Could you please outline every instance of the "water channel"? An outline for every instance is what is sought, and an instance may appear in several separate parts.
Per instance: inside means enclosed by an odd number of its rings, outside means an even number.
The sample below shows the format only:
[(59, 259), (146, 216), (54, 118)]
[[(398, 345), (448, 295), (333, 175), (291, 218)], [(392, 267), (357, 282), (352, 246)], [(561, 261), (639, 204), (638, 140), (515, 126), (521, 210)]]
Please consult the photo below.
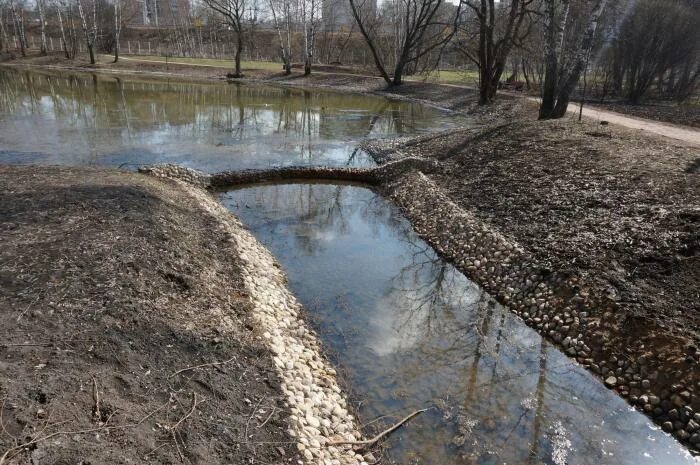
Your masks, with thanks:
[[(481, 289), (440, 258), (415, 233), (396, 207), (373, 191), (361, 186), (305, 183), (254, 186), (220, 194), (221, 201), (275, 254), (287, 273), (291, 289), (307, 309), (308, 316), (346, 380), (363, 424), (385, 415), (388, 422), (416, 408), (433, 407), (390, 438), (386, 452), (396, 463), (437, 465), (468, 464), (694, 464), (684, 448), (490, 298)], [(0, 70), (0, 163), (107, 165), (174, 162), (208, 171), (299, 164), (362, 164), (371, 162), (354, 151), (355, 144), (366, 137), (411, 135), (460, 124), (455, 118), (418, 105), (392, 102), (377, 98), (242, 85), (212, 85)]]

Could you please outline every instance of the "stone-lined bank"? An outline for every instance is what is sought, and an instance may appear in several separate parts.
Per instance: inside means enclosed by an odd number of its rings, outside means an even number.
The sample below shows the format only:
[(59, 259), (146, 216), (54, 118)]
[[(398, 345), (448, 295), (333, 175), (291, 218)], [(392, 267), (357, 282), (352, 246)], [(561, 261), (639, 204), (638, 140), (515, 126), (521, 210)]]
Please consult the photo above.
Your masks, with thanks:
[(324, 465), (368, 465), (366, 458), (354, 451), (351, 445), (331, 445), (335, 442), (356, 441), (361, 439), (354, 417), (348, 410), (347, 401), (336, 380), (336, 372), (322, 354), (318, 339), (312, 330), (308, 328), (301, 315), (301, 307), (285, 285), (285, 278), (271, 254), (215, 199), (207, 192), (194, 185), (184, 183), (186, 189), (199, 203), (203, 209), (217, 219), (218, 226), (227, 236), (243, 262), (243, 277), (253, 305), (254, 317), (273, 354), (273, 361), (278, 370), (291, 414), (289, 418), (289, 434), (297, 439), (297, 446), (306, 463)]
[[(385, 193), (399, 205), (416, 230), (435, 250), (546, 338), (558, 345), (562, 350), (600, 378), (608, 388), (613, 389), (631, 404), (648, 415), (665, 430), (690, 447), (697, 454), (700, 447), (700, 398), (696, 393), (699, 386), (693, 384), (692, 366), (682, 360), (665, 360), (655, 357), (654, 349), (621, 337), (620, 324), (615, 305), (602, 294), (590, 288), (578, 276), (557, 272), (539, 264), (521, 247), (505, 238), (501, 233), (487, 226), (453, 202), (422, 172), (412, 172), (383, 186)], [(666, 339), (659, 344), (672, 345), (674, 341)]]
[[(541, 334), (600, 378), (603, 383), (649, 416), (665, 430), (687, 445), (696, 453), (700, 447), (700, 407), (693, 375), (684, 360), (665, 360), (657, 357), (653, 348), (622, 337), (622, 318), (616, 312), (615, 304), (575, 275), (562, 273), (540, 264), (521, 247), (474, 217), (450, 200), (422, 171), (428, 172), (436, 166), (433, 162), (417, 158), (405, 158), (374, 168), (338, 168), (314, 167), (255, 170), (208, 175), (171, 165), (159, 165), (143, 169), (153, 174), (184, 179), (202, 186), (216, 188), (261, 182), (302, 179), (317, 179), (362, 182), (378, 186), (399, 205), (416, 230), (435, 250)], [(674, 341), (664, 340), (659, 344), (672, 345)]]

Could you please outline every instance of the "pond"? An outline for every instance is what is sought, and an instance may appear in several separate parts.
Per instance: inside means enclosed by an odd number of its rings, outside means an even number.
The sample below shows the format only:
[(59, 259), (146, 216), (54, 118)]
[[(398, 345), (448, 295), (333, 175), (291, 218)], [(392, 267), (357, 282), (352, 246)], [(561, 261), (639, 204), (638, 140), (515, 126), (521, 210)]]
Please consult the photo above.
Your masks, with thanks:
[[(344, 374), (364, 424), (384, 414), (388, 423), (417, 408), (432, 407), (392, 437), (386, 452), (400, 464), (454, 465), (459, 464), (693, 464), (684, 448), (540, 337), (439, 257), (416, 235), (397, 209), (372, 191), (359, 186), (306, 183), (250, 187), (220, 195), (225, 205), (246, 223), (284, 266), (292, 290), (308, 311), (308, 317)], [(22, 71), (0, 68), (0, 163), (122, 166), (167, 162), (210, 171), (302, 164), (365, 165), (372, 161), (355, 147), (365, 138), (413, 135), (465, 124), (456, 117), (419, 105), (373, 97), (239, 84), (201, 84), (70, 73)]]
[(358, 186), (321, 184), (287, 184), (250, 187), (221, 194), (221, 201), (241, 219), (282, 264), (288, 276), (290, 288), (306, 308), (313, 325), (347, 379), (354, 399), (361, 401), (358, 413), (363, 424), (386, 414), (390, 423), (419, 408), (434, 407), (397, 432), (387, 443), (387, 454), (399, 464), (453, 465), (462, 464), (509, 464), (674, 465), (695, 463), (682, 446), (551, 345), (442, 259), (416, 235), (396, 207), (370, 190)]
[(348, 165), (359, 166), (371, 163), (367, 155), (354, 149), (365, 138), (413, 135), (457, 125), (455, 117), (421, 105), (368, 96), (243, 84), (173, 82), (101, 75), (31, 71), (0, 68), (0, 163), (16, 163), (133, 166), (139, 164), (174, 163), (210, 172), (247, 168), (293, 165)]

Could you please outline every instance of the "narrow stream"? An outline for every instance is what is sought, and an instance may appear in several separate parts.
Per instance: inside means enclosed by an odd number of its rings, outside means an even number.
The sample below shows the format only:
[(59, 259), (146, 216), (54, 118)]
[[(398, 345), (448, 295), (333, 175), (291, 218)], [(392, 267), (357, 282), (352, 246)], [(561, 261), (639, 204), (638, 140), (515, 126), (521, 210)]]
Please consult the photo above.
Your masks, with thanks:
[(410, 423), (388, 442), (388, 455), (401, 464), (455, 465), (460, 464), (534, 464), (651, 465), (695, 463), (683, 447), (524, 324), (438, 256), (414, 232), (398, 210), (380, 196), (363, 187), (322, 184), (290, 184), (251, 187), (222, 194), (221, 199), (277, 257), (287, 273), (291, 289), (308, 310), (309, 316), (338, 366), (346, 376), (363, 422), (391, 413), (389, 423), (418, 408), (436, 407)]
[[(395, 207), (371, 191), (359, 186), (323, 184), (291, 184), (250, 187), (220, 195), (222, 200), (276, 256), (286, 270), (293, 291), (307, 309), (309, 318), (345, 377), (363, 423), (385, 414), (387, 423), (417, 408), (433, 407), (397, 433), (387, 444), (389, 456), (401, 464), (451, 465), (456, 464), (694, 464), (683, 447), (540, 337), (439, 257), (414, 232)], [(465, 124), (463, 120), (420, 105), (363, 96), (249, 85), (201, 84), (70, 73), (19, 71), (0, 68), (0, 163), (118, 166), (168, 162), (208, 171), (304, 164), (363, 165), (372, 161), (354, 148), (367, 137), (415, 135)]]

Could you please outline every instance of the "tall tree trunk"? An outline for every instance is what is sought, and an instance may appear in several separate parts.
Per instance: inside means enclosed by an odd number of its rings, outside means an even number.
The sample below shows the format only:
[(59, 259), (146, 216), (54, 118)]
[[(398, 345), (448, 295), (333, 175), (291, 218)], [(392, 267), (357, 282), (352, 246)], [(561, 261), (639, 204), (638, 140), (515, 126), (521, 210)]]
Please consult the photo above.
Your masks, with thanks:
[(36, 0), (36, 2), (39, 14), (40, 26), (40, 51), (41, 55), (47, 55), (48, 51), (47, 43), (46, 30), (46, 21), (44, 11), (44, 0)]
[(11, 1), (10, 5), (14, 23), (16, 35), (18, 39), (19, 43), (21, 56), (24, 57), (26, 56), (26, 41), (25, 37), (23, 17), (22, 12), (18, 13), (14, 1)]
[(82, 24), (83, 31), (85, 36), (86, 46), (88, 50), (90, 61), (91, 64), (95, 64), (95, 58), (93, 46), (96, 35), (96, 24), (94, 21), (96, 21), (96, 6), (95, 4), (96, 0), (93, 0), (93, 27), (89, 27), (82, 4), (82, 0), (77, 0), (78, 9)]
[(61, 43), (66, 59), (70, 59), (70, 55), (67, 42), (61, 11), (61, 6), (57, 4), (56, 9), (59, 26), (61, 37)]
[[(542, 100), (539, 111), (539, 119), (549, 118), (554, 109), (556, 98), (556, 89), (558, 81), (559, 68), (558, 59), (558, 46), (563, 46), (562, 41), (566, 25), (565, 23), (567, 15), (562, 15), (563, 19), (559, 26), (558, 33), (555, 26), (556, 20), (556, 0), (545, 0), (545, 12), (544, 16), (545, 24), (545, 38), (544, 42), (545, 54), (545, 77), (542, 92)], [(568, 11), (568, 0), (566, 7)]]
[(360, 16), (360, 12), (355, 2), (357, 0), (349, 0), (352, 13), (363, 37), (364, 37), (372, 55), (376, 66), (381, 76), (389, 86), (393, 85), (392, 80), (386, 71), (376, 46), (365, 26), (364, 22)]
[(4, 49), (9, 52), (10, 46), (9, 42), (9, 38), (6, 31), (4, 23), (4, 11), (0, 9), (0, 53)]
[(121, 5), (120, 0), (114, 0), (114, 19), (115, 23), (114, 28), (114, 37), (115, 41), (114, 52), (114, 58), (113, 63), (117, 63), (119, 59), (120, 43), (121, 21), (122, 23), (121, 12)]
[(591, 52), (594, 45), (595, 35), (600, 17), (607, 3), (607, 0), (597, 0), (597, 4), (594, 7), (591, 13), (589, 23), (584, 34), (581, 44), (576, 53), (574, 66), (564, 81), (563, 86), (559, 89), (556, 104), (551, 117), (554, 118), (561, 118), (566, 114), (571, 95), (578, 83), (581, 75), (588, 63)]
[(546, 63), (545, 80), (539, 114), (539, 119), (561, 118), (566, 114), (571, 95), (578, 83), (581, 75), (588, 64), (589, 59), (594, 43), (598, 23), (608, 0), (597, 0), (589, 14), (588, 23), (582, 37), (573, 54), (573, 65), (569, 69), (560, 68), (557, 48), (561, 46), (563, 54), (563, 38), (569, 11), (569, 4), (567, 0), (559, 25), (556, 27), (556, 0), (546, 0), (545, 25), (546, 36), (545, 41), (545, 59)]
[(237, 40), (235, 54), (235, 68), (234, 72), (236, 78), (241, 76), (241, 58), (243, 46), (242, 33), (240, 29), (241, 26), (239, 22), (239, 29), (236, 35), (237, 36)]

